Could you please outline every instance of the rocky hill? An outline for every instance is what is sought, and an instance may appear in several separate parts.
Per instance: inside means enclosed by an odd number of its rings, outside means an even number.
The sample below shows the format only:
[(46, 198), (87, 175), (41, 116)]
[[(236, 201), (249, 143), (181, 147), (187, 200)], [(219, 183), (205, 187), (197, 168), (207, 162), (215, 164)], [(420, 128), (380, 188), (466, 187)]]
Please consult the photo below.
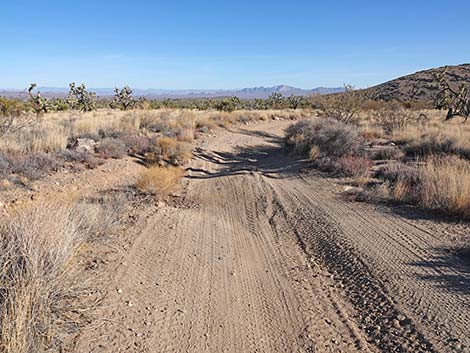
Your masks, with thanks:
[[(432, 101), (439, 89), (438, 82), (434, 76), (443, 72), (446, 67), (440, 67), (421, 71), (392, 80), (366, 89), (367, 93), (377, 99), (407, 101)], [(447, 73), (447, 77), (452, 85), (457, 86), (463, 83), (470, 84), (470, 64), (461, 64), (463, 65), (448, 66)]]

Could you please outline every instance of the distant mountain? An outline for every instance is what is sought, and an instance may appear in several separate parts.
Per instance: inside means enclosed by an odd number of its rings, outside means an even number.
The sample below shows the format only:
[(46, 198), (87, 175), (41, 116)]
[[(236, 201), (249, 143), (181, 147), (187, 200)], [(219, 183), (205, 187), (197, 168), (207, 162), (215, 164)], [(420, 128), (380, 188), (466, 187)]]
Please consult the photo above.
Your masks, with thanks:
[[(421, 101), (432, 101), (439, 89), (439, 85), (435, 78), (435, 74), (442, 73), (446, 67), (439, 67), (421, 71), (408, 75), (371, 87), (365, 90), (372, 96), (378, 99), (406, 101), (412, 100)], [(463, 83), (470, 84), (470, 64), (461, 64), (463, 65), (448, 66), (447, 73), (447, 77), (452, 86), (457, 86)]]
[[(286, 97), (292, 95), (301, 96), (305, 96), (317, 94), (326, 94), (342, 92), (343, 88), (334, 88), (320, 87), (312, 89), (302, 89), (285, 85), (279, 85), (271, 87), (256, 87), (228, 90), (194, 90), (190, 89), (182, 90), (150, 89), (134, 89), (134, 95), (138, 97), (142, 96), (153, 99), (164, 98), (184, 98), (188, 99), (195, 98), (212, 98), (232, 96), (236, 96), (242, 99), (266, 98), (273, 93), (279, 93)], [(66, 96), (68, 92), (68, 88), (54, 87), (39, 87), (38, 89), (44, 97), (62, 97)], [(0, 90), (0, 96), (22, 98), (26, 98), (28, 95), (26, 90)], [(103, 97), (112, 96), (114, 93), (112, 88), (90, 88), (91, 91), (96, 92), (98, 96)]]

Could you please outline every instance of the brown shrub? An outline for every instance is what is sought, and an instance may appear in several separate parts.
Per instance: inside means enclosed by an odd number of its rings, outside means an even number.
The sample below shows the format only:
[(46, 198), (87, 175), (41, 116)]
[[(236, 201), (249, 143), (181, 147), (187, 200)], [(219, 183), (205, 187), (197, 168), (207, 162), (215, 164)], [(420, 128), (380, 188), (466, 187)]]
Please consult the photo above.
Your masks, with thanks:
[(366, 157), (360, 156), (349, 155), (347, 156), (343, 156), (338, 159), (338, 172), (343, 175), (352, 178), (356, 184), (363, 185), (369, 181), (370, 175), (370, 170), (372, 163), (370, 159)]
[(42, 153), (34, 153), (29, 155), (13, 154), (8, 155), (8, 159), (11, 167), (11, 173), (12, 173), (27, 177), (28, 179), (35, 180), (46, 176), (50, 174), (54, 171), (57, 171), (60, 166), (60, 164), (56, 157), (53, 155)]
[(143, 192), (149, 193), (157, 195), (162, 198), (176, 191), (178, 187), (180, 179), (181, 179), (184, 173), (183, 169), (176, 167), (150, 167), (142, 173), (140, 178), (136, 185), (137, 189)]
[(151, 140), (149, 137), (141, 135), (135, 134), (128, 134), (124, 136), (121, 139), (125, 144), (129, 152), (129, 153), (142, 155), (150, 151), (151, 147)]
[(121, 158), (125, 156), (127, 152), (126, 146), (124, 142), (118, 139), (112, 138), (105, 138), (96, 146), (95, 150), (100, 158), (108, 159), (112, 158), (117, 159)]

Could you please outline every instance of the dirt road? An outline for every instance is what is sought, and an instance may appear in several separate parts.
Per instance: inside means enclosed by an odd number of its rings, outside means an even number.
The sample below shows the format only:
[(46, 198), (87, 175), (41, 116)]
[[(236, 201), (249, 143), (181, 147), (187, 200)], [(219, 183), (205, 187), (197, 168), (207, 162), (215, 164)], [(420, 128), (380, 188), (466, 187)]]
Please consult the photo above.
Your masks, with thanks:
[(201, 144), (187, 173), (181, 201), (175, 204), (140, 211), (146, 215), (135, 229), (130, 245), (121, 251), (105, 284), (108, 295), (94, 322), (79, 339), (78, 352), (407, 352), (441, 352), (468, 351), (470, 346), (469, 321), (470, 272), (461, 260), (440, 250), (449, 231), (439, 222), (415, 219), (413, 213), (393, 211), (384, 207), (343, 201), (330, 180), (311, 173), (302, 173), (302, 164), (286, 155), (278, 141), (288, 122), (264, 123), (223, 132)]

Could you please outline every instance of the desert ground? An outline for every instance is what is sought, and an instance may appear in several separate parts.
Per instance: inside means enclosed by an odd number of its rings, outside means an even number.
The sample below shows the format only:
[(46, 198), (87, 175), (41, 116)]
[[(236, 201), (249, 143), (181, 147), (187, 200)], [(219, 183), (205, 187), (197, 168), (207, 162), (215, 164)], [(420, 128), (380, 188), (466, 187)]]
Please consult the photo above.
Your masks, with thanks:
[[(181, 187), (163, 200), (129, 191), (145, 168), (136, 157), (111, 159), (96, 168), (78, 172), (60, 171), (37, 182), (27, 190), (8, 189), (2, 192), (3, 208), (22, 208), (49, 200), (70, 199), (74, 194), (89, 200), (100, 200), (107, 195), (121, 195), (120, 225), (103, 239), (81, 248), (74, 262), (73, 282), (84, 284), (83, 294), (70, 301), (69, 327), (65, 318), (57, 325), (65, 330), (61, 337), (61, 351), (87, 352), (467, 352), (470, 346), (469, 273), (466, 260), (451, 254), (456, 239), (469, 235), (468, 223), (450, 221), (411, 206), (352, 201), (343, 193), (350, 187), (309, 166), (309, 162), (289, 152), (283, 142), (284, 131), (293, 121), (282, 119), (239, 123), (204, 134), (196, 140), (193, 158), (185, 164)], [(80, 315), (87, 316), (85, 321), (77, 320)], [(73, 330), (73, 322), (81, 322)]]

